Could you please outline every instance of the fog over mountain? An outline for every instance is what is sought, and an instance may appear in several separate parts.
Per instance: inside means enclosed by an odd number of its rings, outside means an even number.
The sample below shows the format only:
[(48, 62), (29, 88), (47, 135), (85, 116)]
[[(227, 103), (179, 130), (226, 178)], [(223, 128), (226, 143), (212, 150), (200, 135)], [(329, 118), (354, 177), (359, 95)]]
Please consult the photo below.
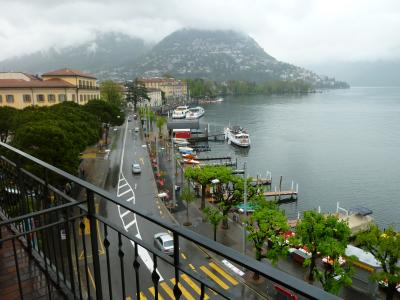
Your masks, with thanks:
[(381, 61), (372, 62), (368, 61), (352, 62), (331, 62), (306, 65), (307, 68), (319, 74), (328, 74), (336, 78), (340, 78), (340, 80), (344, 80), (352, 86), (400, 86), (400, 60), (388, 61)]

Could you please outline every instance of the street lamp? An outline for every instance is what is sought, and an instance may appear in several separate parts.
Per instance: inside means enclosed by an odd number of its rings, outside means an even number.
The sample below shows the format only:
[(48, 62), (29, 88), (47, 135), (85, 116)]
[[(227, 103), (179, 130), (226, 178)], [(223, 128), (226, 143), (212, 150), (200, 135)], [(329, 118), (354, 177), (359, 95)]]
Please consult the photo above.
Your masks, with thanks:
[[(247, 177), (246, 166), (246, 162), (244, 162), (244, 193), (243, 197), (244, 201), (244, 214), (247, 219)], [(246, 255), (246, 226), (243, 226), (243, 254)]]

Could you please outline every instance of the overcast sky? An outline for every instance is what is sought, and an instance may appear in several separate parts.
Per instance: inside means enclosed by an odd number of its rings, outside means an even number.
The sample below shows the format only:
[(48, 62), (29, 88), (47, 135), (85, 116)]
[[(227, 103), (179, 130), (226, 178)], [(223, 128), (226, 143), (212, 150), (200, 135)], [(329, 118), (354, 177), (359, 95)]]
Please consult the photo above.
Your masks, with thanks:
[(99, 0), (68, 0), (64, 1), (48, 0), (0, 0), (0, 60), (13, 56), (46, 49), (53, 46), (61, 48), (65, 46), (76, 45), (92, 39), (96, 32), (121, 32), (151, 41), (156, 42), (175, 30), (185, 27), (205, 29), (232, 29), (244, 32), (251, 36), (270, 54), (280, 60), (298, 64), (310, 64), (332, 60), (370, 61), (400, 59), (400, 0), (237, 0), (142, 0), (115, 0), (111, 1)]

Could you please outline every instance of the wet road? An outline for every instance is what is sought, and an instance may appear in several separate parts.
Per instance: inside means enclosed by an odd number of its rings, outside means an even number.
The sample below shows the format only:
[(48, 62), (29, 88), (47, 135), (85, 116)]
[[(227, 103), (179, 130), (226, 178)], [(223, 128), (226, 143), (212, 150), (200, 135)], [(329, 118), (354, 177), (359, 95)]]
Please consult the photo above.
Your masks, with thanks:
[[(139, 127), (139, 121), (132, 120), (120, 127), (114, 132), (115, 136), (113, 147), (109, 157), (111, 166), (110, 170), (114, 175), (114, 179), (108, 190), (116, 195), (129, 206), (150, 216), (170, 222), (173, 222), (164, 207), (158, 202), (156, 185), (145, 142), (141, 134), (134, 132), (134, 128)], [(108, 299), (108, 277), (112, 287), (112, 296), (116, 299), (136, 299), (136, 278), (134, 266), (135, 256), (134, 245), (128, 240), (122, 237), (120, 242), (117, 233), (109, 229), (107, 238), (109, 242), (110, 274), (107, 274), (106, 261), (106, 252), (103, 246), (100, 247), (100, 259), (103, 271), (102, 276), (103, 296)], [(222, 267), (221, 263), (213, 261), (199, 247), (180, 238), (180, 256), (181, 264), (209, 281), (216, 286), (229, 292), (233, 298), (258, 299), (262, 298), (259, 294), (249, 288), (229, 269)], [(109, 202), (104, 202), (100, 212), (112, 222), (145, 242), (149, 245), (153, 245), (153, 237), (155, 233), (167, 231), (166, 230), (120, 207)], [(154, 264), (153, 254), (138, 246), (139, 260), (140, 266), (139, 271), (141, 298), (154, 298), (154, 289), (151, 276)], [(160, 277), (159, 290), (160, 299), (173, 299), (174, 269), (163, 260), (157, 258), (157, 269)], [(200, 284), (187, 276), (180, 274), (182, 299), (195, 299), (200, 297)], [(141, 175), (132, 175), (131, 166), (133, 162), (139, 163), (142, 170)], [(220, 298), (213, 291), (206, 289), (207, 298)], [(99, 239), (103, 240), (105, 232), (102, 227), (99, 233)], [(124, 270), (121, 274), (121, 264)], [(172, 258), (166, 257), (168, 259), (172, 262)]]

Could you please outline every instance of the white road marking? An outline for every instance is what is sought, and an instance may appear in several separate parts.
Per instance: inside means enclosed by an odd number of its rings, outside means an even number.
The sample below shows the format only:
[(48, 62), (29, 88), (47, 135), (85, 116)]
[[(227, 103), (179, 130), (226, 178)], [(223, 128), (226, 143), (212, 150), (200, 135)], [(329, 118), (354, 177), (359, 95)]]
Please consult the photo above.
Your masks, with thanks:
[(127, 232), (128, 232), (128, 229), (133, 225), (136, 223), (136, 218), (133, 219), (133, 220), (124, 227)]
[[(133, 196), (133, 204), (135, 204), (135, 194), (132, 188), (127, 180), (126, 180), (122, 171), (124, 156), (126, 140), (128, 125), (128, 123), (126, 123), (123, 145), (121, 156), (120, 168), (119, 173), (119, 182), (117, 192), (118, 197), (124, 196), (128, 192), (132, 192), (132, 197), (128, 198), (131, 199)], [(137, 221), (136, 214), (132, 212), (133, 216), (133, 220), (126, 225), (123, 217), (127, 216), (131, 211), (126, 211), (121, 214), (121, 206), (117, 205), (120, 218), (123, 226), (127, 232), (129, 227), (136, 226), (132, 227), (136, 229), (136, 237), (141, 240), (142, 240)], [(138, 245), (138, 253), (142, 261), (143, 261), (150, 272), (153, 272), (154, 268), (154, 264), (152, 259), (148, 251), (144, 248)], [(129, 190), (120, 194), (120, 183), (125, 181), (129, 188)], [(159, 282), (164, 280), (159, 271), (157, 269), (157, 272), (160, 277)], [(131, 241), (132, 246), (135, 247), (135, 242)], [(144, 164), (143, 157), (142, 159)], [(135, 188), (136, 190), (136, 183)]]
[(134, 188), (136, 191), (137, 188), (137, 184), (135, 183)]
[(133, 190), (129, 189), (125, 191), (120, 194), (117, 194), (118, 197), (120, 197), (130, 192), (133, 192), (131, 191)]
[(125, 201), (129, 202), (136, 199), (135, 198), (133, 195), (132, 197), (131, 197)]
[(132, 213), (128, 210), (127, 210), (119, 216), (122, 218), (124, 217), (130, 213)]
[(119, 187), (122, 188), (128, 185), (128, 183), (126, 183), (121, 186)]

